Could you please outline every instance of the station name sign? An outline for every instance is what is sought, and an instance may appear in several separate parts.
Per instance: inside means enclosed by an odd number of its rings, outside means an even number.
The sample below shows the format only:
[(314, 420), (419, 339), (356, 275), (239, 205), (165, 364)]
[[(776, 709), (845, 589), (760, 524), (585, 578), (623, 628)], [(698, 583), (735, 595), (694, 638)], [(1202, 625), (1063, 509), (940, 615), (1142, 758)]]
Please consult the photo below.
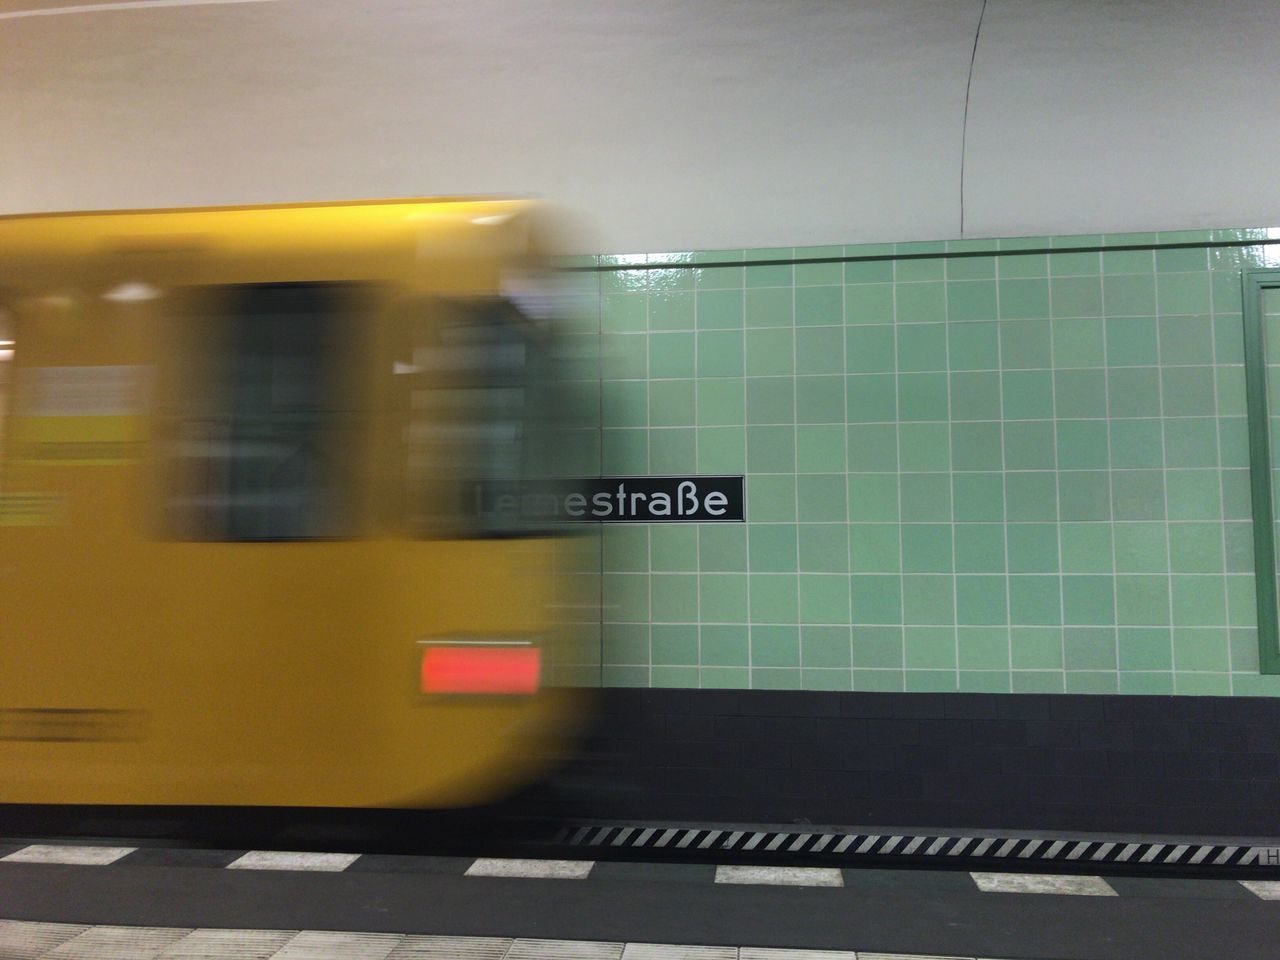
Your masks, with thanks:
[(589, 478), (558, 481), (543, 488), (518, 490), (484, 483), (474, 485), (473, 509), (480, 516), (528, 521), (626, 522), (641, 523), (670, 522), (740, 522), (744, 520), (744, 476), (697, 476), (693, 477), (623, 477)]

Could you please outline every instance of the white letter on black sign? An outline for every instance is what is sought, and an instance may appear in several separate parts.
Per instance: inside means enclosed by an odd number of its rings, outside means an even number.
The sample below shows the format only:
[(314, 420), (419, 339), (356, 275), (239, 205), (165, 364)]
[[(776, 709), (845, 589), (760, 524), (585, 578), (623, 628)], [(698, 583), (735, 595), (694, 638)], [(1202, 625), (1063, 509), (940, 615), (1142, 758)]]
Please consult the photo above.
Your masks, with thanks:
[(720, 516), (724, 514), (727, 503), (727, 498), (722, 492), (714, 491), (707, 495), (704, 501), (704, 505), (708, 513), (714, 516)]
[[(691, 481), (686, 480), (680, 482), (677, 488), (677, 511), (679, 515), (686, 515), (696, 513), (698, 509), (698, 499), (696, 493), (696, 485)], [(687, 510), (685, 504), (689, 505)]]

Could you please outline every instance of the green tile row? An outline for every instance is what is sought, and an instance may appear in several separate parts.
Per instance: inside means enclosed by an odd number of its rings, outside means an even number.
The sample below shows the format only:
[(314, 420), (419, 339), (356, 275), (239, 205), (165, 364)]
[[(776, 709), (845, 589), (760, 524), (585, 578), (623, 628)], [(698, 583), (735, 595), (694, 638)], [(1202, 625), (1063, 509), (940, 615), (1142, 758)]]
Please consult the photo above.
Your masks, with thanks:
[(1022, 670), (939, 670), (878, 668), (866, 669), (665, 666), (611, 665), (602, 668), (602, 682), (609, 686), (651, 687), (936, 692), (1125, 694), (1144, 695), (1280, 696), (1280, 684), (1275, 676), (1261, 676), (1256, 673), (1177, 672), (1166, 671)]
[[(995, 241), (966, 241), (713, 251), (599, 257), (591, 261), (607, 269), (601, 276), (605, 293), (660, 289), (691, 289), (699, 284), (803, 286), (848, 282), (914, 282), (945, 279), (1032, 278), (1163, 272), (1172, 273), (1273, 265), (1275, 258), (1267, 246), (1093, 251), (1082, 247), (1224, 242), (1271, 239), (1265, 230), (1253, 231), (1187, 231), (1175, 233), (1115, 235), (1108, 237), (1030, 238)], [(850, 262), (819, 262), (824, 258), (850, 258)], [(801, 261), (790, 264), (765, 264), (770, 260)], [(697, 264), (726, 264), (697, 270)], [(964, 256), (930, 257), (945, 252)], [(1027, 249), (1026, 255), (1009, 252)], [(1048, 254), (1030, 251), (1052, 249)]]
[(601, 298), (601, 322), (604, 333), (853, 325), (977, 322), (997, 320), (1204, 315), (1211, 311), (1240, 312), (1240, 290), (1230, 282), (1234, 270), (1217, 272), (1034, 279), (875, 282), (813, 286), (788, 286), (606, 293)]
[(1140, 627), (1103, 628), (1086, 626), (1062, 628), (1028, 627), (938, 626), (744, 625), (612, 624), (607, 628), (604, 639), (607, 664), (632, 666), (767, 669), (924, 670), (953, 672), (970, 670), (1037, 671), (1090, 671), (1230, 674), (1257, 671), (1256, 638), (1251, 629)]
[(1135, 420), (1163, 418), (1166, 425), (1179, 423), (1179, 419), (1243, 416), (1243, 371), (1238, 367), (1222, 373), (1211, 367), (1135, 367), (1100, 371), (1020, 370), (938, 373), (777, 376), (605, 381), (602, 393), (604, 427), (842, 423), (982, 421), (1035, 421), (1067, 423), (1088, 420), (1131, 423)]
[(1255, 626), (1253, 579), (1250, 575), (1167, 575), (917, 574), (757, 573), (743, 574), (702, 572), (697, 576), (606, 573), (603, 594), (606, 623), (718, 623), (858, 625), (1075, 626)]
[[(649, 543), (643, 526), (618, 526), (605, 531), (603, 562), (610, 575), (644, 573), (659, 579), (665, 575), (708, 573), (869, 573), (1150, 574), (1252, 574), (1252, 526), (1248, 521), (1167, 523), (1155, 522), (900, 523), (896, 522), (828, 522), (724, 524), (658, 527)], [(657, 536), (669, 530), (682, 532), (680, 536)]]
[[(621, 334), (606, 336), (603, 367), (607, 380), (643, 379), (730, 378), (746, 376), (885, 375), (933, 372), (1124, 370), (1121, 378), (1148, 376), (1133, 373), (1131, 368), (1233, 367), (1242, 363), (1242, 329), (1239, 315), (1197, 317), (1144, 317), (1039, 321), (988, 321), (965, 324), (928, 323), (897, 327), (867, 325)], [(1202, 374), (1180, 373), (1182, 377), (1206, 376)]]
[[(647, 380), (719, 375), (722, 352), (734, 355), (733, 375), (765, 376), (953, 370), (1047, 369), (1199, 366), (1242, 362), (1240, 317), (1230, 314), (1216, 322), (1207, 314), (1170, 317), (1085, 318), (1044, 321), (979, 321), (965, 324), (925, 323), (898, 326), (872, 325), (791, 327), (781, 326), (736, 331), (661, 331), (610, 340), (618, 353), (646, 352)], [(608, 358), (638, 367), (640, 358)]]

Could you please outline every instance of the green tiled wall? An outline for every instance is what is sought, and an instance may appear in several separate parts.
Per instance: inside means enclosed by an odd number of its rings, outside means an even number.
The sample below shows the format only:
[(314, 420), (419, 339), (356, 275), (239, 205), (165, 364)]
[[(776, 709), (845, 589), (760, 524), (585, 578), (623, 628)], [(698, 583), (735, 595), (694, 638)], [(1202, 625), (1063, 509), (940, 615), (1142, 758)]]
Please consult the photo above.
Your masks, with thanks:
[[(1072, 248), (1252, 238), (1249, 231), (665, 254), (598, 258), (604, 267), (674, 262), (672, 270), (610, 269), (599, 273), (604, 474), (747, 474), (747, 524), (605, 526), (602, 680), (608, 685), (934, 691), (1280, 694), (1280, 678), (1259, 676), (1242, 342), (1241, 268), (1267, 265), (1270, 247), (1082, 251)], [(755, 266), (756, 260), (879, 255), (861, 262)]]

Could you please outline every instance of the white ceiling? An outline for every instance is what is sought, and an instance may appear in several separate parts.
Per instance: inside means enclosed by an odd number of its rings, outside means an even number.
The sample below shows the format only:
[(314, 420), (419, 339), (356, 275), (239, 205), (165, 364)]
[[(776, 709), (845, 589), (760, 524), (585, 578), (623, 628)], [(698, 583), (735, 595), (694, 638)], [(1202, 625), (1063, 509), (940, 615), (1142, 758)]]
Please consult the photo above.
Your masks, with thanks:
[[(0, 0), (0, 212), (470, 193), (534, 193), (565, 203), (595, 225), (586, 248), (631, 251), (949, 238), (961, 235), (961, 153), (967, 79), (982, 0), (519, 0), (257, 0), (213, 3), (137, 0), (105, 11), (53, 0)], [(1272, 169), (1280, 148), (1280, 93), (1274, 52), (1280, 48), (1280, 4), (1264, 0), (988, 0), (968, 104), (963, 234), (972, 237), (1280, 223), (1280, 189)]]

